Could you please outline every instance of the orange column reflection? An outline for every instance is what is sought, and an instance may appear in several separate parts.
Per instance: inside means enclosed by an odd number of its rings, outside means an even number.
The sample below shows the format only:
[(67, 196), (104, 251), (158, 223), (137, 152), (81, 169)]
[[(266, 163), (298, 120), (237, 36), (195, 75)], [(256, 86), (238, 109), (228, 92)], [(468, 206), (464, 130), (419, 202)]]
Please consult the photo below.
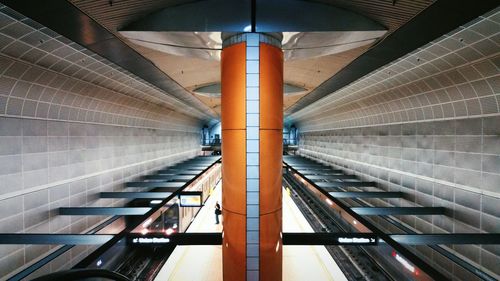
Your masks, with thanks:
[(261, 42), (260, 47), (260, 199), (260, 281), (273, 281), (282, 279), (282, 243), (281, 239), (282, 223), (282, 157), (283, 103), (283, 53), (281, 49)]
[(246, 126), (246, 106), (245, 102), (246, 92), (246, 47), (246, 43), (239, 43), (226, 48), (222, 51), (221, 64), (221, 79), (222, 95), (221, 99), (222, 131), (222, 197), (223, 231), (224, 235), (223, 242), (223, 280), (246, 280), (246, 157), (246, 144), (245, 140)]

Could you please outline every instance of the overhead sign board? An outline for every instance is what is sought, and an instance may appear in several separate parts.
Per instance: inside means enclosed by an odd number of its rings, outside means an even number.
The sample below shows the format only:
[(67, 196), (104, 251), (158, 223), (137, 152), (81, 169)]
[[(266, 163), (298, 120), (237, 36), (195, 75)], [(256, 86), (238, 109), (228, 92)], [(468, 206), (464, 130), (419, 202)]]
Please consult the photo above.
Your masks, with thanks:
[(377, 238), (375, 237), (366, 238), (364, 237), (338, 237), (338, 239), (337, 240), (339, 245), (346, 245), (344, 244), (353, 245), (376, 245), (377, 243)]
[(202, 192), (200, 191), (186, 191), (179, 194), (179, 198), (180, 206), (183, 207), (202, 207), (202, 202), (203, 204), (202, 197)]

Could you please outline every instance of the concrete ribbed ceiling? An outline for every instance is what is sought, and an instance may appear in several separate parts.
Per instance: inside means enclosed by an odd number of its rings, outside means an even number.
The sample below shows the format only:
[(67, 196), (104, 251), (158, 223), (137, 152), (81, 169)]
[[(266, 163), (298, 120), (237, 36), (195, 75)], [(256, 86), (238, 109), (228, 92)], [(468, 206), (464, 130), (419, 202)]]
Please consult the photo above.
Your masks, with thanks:
[[(196, 1), (179, 1), (165, 0), (161, 1), (123, 0), (104, 1), (100, 0), (70, 0), (71, 3), (137, 51), (183, 87), (189, 91), (200, 86), (212, 83), (220, 82), (220, 75), (219, 62), (187, 57), (176, 56), (153, 50), (136, 45), (123, 38), (117, 31), (130, 23), (158, 10)], [(284, 78), (286, 83), (303, 87), (307, 89), (305, 93), (285, 98), (284, 105), (286, 109), (316, 88), (366, 51), (372, 45), (367, 45), (344, 52), (319, 58), (304, 59), (285, 62)], [(377, 21), (388, 29), (388, 33), (392, 32), (431, 4), (434, 0), (408, 0), (404, 1), (372, 0), (357, 0), (345, 1), (333, 0), (331, 1), (311, 1), (332, 5), (355, 12)], [(220, 99), (203, 97), (193, 93), (197, 98), (220, 114)]]

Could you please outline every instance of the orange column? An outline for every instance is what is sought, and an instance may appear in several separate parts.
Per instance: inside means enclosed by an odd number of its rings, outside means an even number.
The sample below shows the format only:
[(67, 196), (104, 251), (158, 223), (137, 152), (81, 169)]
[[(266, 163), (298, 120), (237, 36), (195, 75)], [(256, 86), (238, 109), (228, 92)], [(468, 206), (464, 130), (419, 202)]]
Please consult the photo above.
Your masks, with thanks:
[(246, 158), (246, 148), (245, 144), (246, 122), (246, 43), (239, 43), (223, 49), (221, 60), (221, 85), (222, 95), (221, 99), (222, 125), (222, 206), (223, 230), (223, 280), (246, 280)]
[(282, 141), (283, 115), (283, 54), (279, 46), (279, 41), (267, 35), (249, 33), (236, 35), (226, 40), (221, 59), (222, 101), (221, 107), (222, 123), (222, 181), (223, 237), (223, 277), (225, 281), (275, 281), (282, 279), (282, 244), (281, 240), (282, 222)]
[(282, 221), (282, 157), (283, 103), (283, 53), (281, 49), (261, 42), (260, 50), (260, 172), (260, 281), (273, 281), (282, 279), (282, 245), (281, 241)]

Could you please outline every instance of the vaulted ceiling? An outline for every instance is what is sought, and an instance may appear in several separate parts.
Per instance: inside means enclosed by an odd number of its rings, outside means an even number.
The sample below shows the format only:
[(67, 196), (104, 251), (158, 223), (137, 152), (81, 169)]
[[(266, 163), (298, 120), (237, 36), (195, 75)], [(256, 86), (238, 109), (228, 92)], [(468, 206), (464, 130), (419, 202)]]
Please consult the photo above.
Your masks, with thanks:
[[(2, 2), (37, 22), (113, 63), (155, 87), (159, 90), (158, 98), (164, 100), (173, 99), (177, 102), (185, 105), (208, 123), (214, 123), (220, 116), (220, 98), (215, 95), (201, 95), (193, 90), (201, 86), (212, 85), (220, 82), (220, 61), (187, 56), (174, 55), (136, 44), (123, 36), (123, 30), (131, 24), (149, 18), (156, 13), (188, 5), (212, 1), (225, 4), (224, 0), (183, 1), (179, 0), (53, 0), (49, 2), (33, 0), (1, 0)], [(353, 47), (319, 56), (295, 57), (285, 61), (284, 70), (284, 81), (289, 85), (300, 87), (305, 90), (285, 96), (284, 109), (287, 117), (303, 110), (319, 100), (334, 94), (361, 78), (423, 46), (445, 34), (495, 8), (498, 3), (494, 0), (470, 1), (457, 6), (455, 0), (328, 0), (308, 1), (288, 0), (309, 4), (320, 5), (360, 16), (385, 30), (365, 43)], [(273, 2), (275, 10), (280, 12), (281, 2), (274, 0), (256, 0), (259, 4)], [(295, 20), (299, 22), (315, 17), (310, 13), (305, 13)], [(185, 17), (189, 22), (189, 14)]]
[[(129, 24), (159, 10), (197, 1), (163, 0), (158, 1), (152, 0), (147, 1), (139, 0), (69, 0), (75, 6), (150, 61), (194, 96), (220, 115), (220, 98), (203, 96), (194, 93), (192, 90), (200, 86), (220, 82), (220, 70), (218, 61), (182, 56), (173, 55), (136, 45), (120, 35), (118, 31)], [(305, 88), (305, 91), (285, 97), (284, 110), (293, 105), (370, 48), (373, 44), (369, 44), (340, 53), (319, 57), (304, 59), (289, 60), (285, 62), (284, 77), (285, 83)], [(358, 13), (374, 20), (387, 28), (389, 34), (396, 30), (417, 14), (432, 4), (433, 0), (402, 0), (398, 1), (382, 0), (332, 0), (328, 1), (315, 1), (349, 10)]]

